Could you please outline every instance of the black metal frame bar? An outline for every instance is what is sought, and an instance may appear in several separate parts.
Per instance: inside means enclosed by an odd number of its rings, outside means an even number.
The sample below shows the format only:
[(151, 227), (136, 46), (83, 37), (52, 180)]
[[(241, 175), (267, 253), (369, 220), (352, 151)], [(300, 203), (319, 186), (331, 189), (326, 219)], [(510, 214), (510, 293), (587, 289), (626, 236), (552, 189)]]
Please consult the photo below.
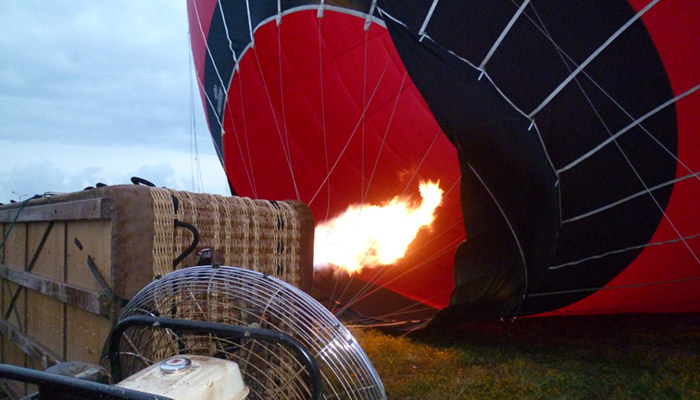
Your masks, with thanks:
[(67, 394), (93, 399), (116, 400), (172, 400), (171, 398), (152, 394), (92, 381), (82, 380), (78, 378), (6, 364), (0, 364), (0, 378), (25, 382), (39, 385), (39, 399), (56, 399), (61, 398)]
[(129, 328), (135, 326), (142, 326), (163, 329), (171, 329), (175, 331), (186, 331), (197, 333), (211, 334), (222, 337), (238, 339), (254, 339), (283, 345), (291, 349), (308, 370), (310, 379), (312, 399), (321, 399), (323, 388), (320, 370), (317, 362), (312, 353), (298, 341), (289, 335), (281, 332), (265, 329), (219, 324), (209, 322), (145, 316), (132, 316), (119, 321), (113, 328), (107, 342), (111, 374), (114, 381), (120, 381), (123, 377), (118, 355), (119, 343), (123, 333)]

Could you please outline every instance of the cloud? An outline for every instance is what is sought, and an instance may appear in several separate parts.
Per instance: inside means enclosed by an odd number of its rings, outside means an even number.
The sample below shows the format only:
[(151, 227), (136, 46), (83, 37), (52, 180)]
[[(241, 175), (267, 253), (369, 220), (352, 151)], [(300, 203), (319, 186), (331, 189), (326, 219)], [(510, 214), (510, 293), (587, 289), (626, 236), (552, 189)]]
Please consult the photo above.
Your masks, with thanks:
[[(29, 143), (13, 145), (17, 151), (6, 154), (0, 167), (0, 203), (24, 199), (37, 194), (75, 192), (89, 186), (95, 186), (98, 182), (110, 185), (129, 184), (132, 176), (137, 176), (148, 180), (161, 187), (168, 187), (174, 189), (230, 195), (226, 178), (217, 156), (210, 154), (192, 154), (187, 151), (169, 150), (152, 150), (146, 147), (132, 146), (112, 146), (88, 145), (79, 147), (68, 144), (47, 143), (51, 150), (43, 149), (44, 156), (41, 161), (29, 156), (37, 146)], [(0, 148), (8, 144), (0, 139)]]
[[(226, 180), (205, 128), (196, 133), (192, 127), (205, 127), (205, 120), (190, 65), (186, 2), (167, 0), (122, 0), (115, 2), (84, 0), (67, 0), (59, 2), (25, 0), (0, 2), (0, 94), (0, 202), (49, 191), (70, 192), (101, 182), (108, 184), (129, 183), (130, 176), (141, 176), (159, 185), (176, 189), (228, 194)], [(200, 154), (193, 154), (190, 149), (193, 138), (198, 140)], [(197, 178), (195, 157), (202, 171), (202, 181)]]
[(3, 136), (12, 134), (16, 140), (37, 140), (47, 136), (84, 143), (99, 143), (128, 140), (173, 147), (187, 144), (186, 128), (189, 120), (189, 52), (185, 3), (163, 0), (106, 2), (83, 1), (53, 2), (3, 2), (0, 6), (0, 21), (4, 33), (0, 34), (0, 52), (4, 55), (0, 67), (0, 128)]

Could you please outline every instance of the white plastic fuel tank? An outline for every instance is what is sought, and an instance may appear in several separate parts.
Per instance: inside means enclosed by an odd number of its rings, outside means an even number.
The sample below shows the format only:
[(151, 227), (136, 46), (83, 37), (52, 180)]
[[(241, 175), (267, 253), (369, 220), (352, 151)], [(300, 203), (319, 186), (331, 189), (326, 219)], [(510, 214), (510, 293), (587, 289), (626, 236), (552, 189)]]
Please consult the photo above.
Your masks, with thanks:
[(187, 355), (178, 355), (151, 366), (125, 379), (116, 385), (119, 386), (144, 392), (166, 396), (176, 400), (241, 400), (246, 398), (249, 391), (244, 384), (238, 365), (234, 362), (205, 356)]

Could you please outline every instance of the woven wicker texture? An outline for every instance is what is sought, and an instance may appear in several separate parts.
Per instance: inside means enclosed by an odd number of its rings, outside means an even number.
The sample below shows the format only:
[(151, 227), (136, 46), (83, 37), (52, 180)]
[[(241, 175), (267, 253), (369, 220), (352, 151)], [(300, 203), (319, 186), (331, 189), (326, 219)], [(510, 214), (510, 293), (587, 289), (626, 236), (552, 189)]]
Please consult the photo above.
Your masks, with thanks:
[(190, 244), (193, 238), (192, 233), (186, 229), (175, 226), (175, 220), (191, 224), (198, 230), (200, 237), (198, 248), (210, 248), (219, 255), (218, 264), (237, 266), (275, 276), (295, 286), (300, 285), (300, 223), (297, 211), (292, 205), (282, 201), (257, 200), (241, 197), (227, 197), (209, 194), (198, 194), (161, 188), (152, 188), (151, 195), (153, 200), (154, 218), (153, 277), (163, 276), (169, 272), (193, 264), (181, 263), (174, 268), (172, 263)]

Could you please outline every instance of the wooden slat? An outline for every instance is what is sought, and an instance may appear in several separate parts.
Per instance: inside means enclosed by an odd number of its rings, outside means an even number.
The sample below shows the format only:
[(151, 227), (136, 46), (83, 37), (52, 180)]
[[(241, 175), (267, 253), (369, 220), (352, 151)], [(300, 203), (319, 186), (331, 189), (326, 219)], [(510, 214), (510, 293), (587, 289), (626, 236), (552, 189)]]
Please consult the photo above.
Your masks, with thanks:
[(69, 305), (71, 305), (94, 314), (110, 316), (110, 300), (106, 294), (92, 291), (81, 288), (74, 285), (39, 276), (23, 271), (17, 270), (5, 265), (0, 264), (0, 277), (11, 282), (51, 297)]
[(85, 220), (104, 219), (108, 219), (112, 217), (112, 207), (109, 200), (104, 198), (96, 198), (92, 199), (77, 200), (52, 204), (34, 205), (30, 203), (22, 208), (19, 206), (0, 209), (0, 223), (5, 223), (14, 221), (21, 222), (54, 221)]
[(23, 382), (8, 380), (2, 379), (4, 380), (0, 380), (0, 388), (5, 395), (10, 399), (18, 399), (23, 397), (27, 394), (27, 390), (25, 390), (25, 383)]
[[(40, 222), (28, 224), (27, 235), (27, 242), (28, 258), (35, 261), (24, 270), (37, 276), (47, 278), (59, 282), (64, 282), (64, 268), (63, 261), (65, 257), (65, 226), (68, 222), (55, 222)], [(60, 300), (35, 290), (26, 290), (26, 324), (24, 332), (36, 341), (57, 354), (63, 355), (65, 339), (63, 317), (66, 304)], [(22, 270), (20, 267), (14, 270)]]
[[(2, 262), (8, 265), (16, 266), (19, 269), (23, 270), (28, 258), (26, 246), (28, 227), (28, 223), (17, 223), (13, 228), (6, 240), (3, 247), (4, 252)], [(27, 356), (18, 346), (11, 341), (9, 337), (2, 335), (2, 362), (20, 366), (27, 366)], [(3, 322), (10, 323), (17, 329), (22, 330), (26, 325), (26, 293), (23, 291), (18, 295), (14, 305), (14, 309)], [(0, 318), (6, 314), (10, 307), (11, 300), (18, 291), (20, 287), (10, 282), (0, 280), (2, 288), (2, 314)], [(7, 235), (8, 229), (6, 224), (5, 229)]]
[(38, 362), (45, 368), (62, 361), (60, 356), (57, 355), (19, 330), (15, 327), (0, 318), (0, 333), (14, 343), (28, 356), (32, 359)]
[(66, 339), (67, 339), (65, 356), (67, 360), (77, 360), (95, 364), (99, 364), (100, 360), (101, 352), (108, 337), (113, 323), (110, 319), (90, 313), (74, 307), (67, 307), (66, 314)]

